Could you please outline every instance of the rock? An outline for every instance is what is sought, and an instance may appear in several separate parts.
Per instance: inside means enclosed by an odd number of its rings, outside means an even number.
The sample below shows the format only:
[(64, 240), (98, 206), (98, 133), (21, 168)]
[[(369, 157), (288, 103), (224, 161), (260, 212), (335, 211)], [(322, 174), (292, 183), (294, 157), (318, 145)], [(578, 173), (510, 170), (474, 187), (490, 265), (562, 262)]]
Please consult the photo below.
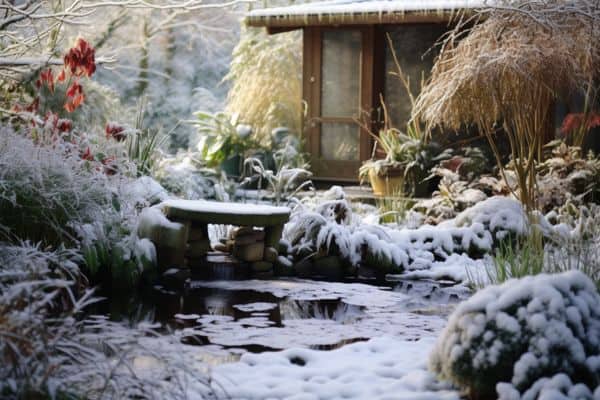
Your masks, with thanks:
[(341, 280), (344, 275), (342, 263), (338, 256), (327, 256), (318, 259), (314, 261), (313, 272), (324, 277), (328, 279), (335, 280)]
[(188, 236), (188, 241), (198, 241), (203, 239), (208, 238), (207, 226), (205, 225), (200, 224), (196, 223), (193, 223), (190, 227), (189, 233)]
[(263, 260), (264, 250), (264, 243), (260, 242), (243, 245), (235, 245), (232, 253), (235, 257), (241, 260), (250, 262), (259, 261)]
[(185, 266), (184, 248), (179, 249), (179, 248), (166, 247), (156, 246), (157, 260), (157, 267), (159, 272), (164, 271), (169, 268), (174, 266), (181, 267)]
[(239, 227), (234, 229), (231, 233), (231, 237), (234, 239), (238, 237), (238, 236), (242, 236), (246, 235), (251, 234), (254, 232), (254, 228), (251, 226), (241, 226)]
[(284, 225), (274, 225), (265, 227), (265, 244), (271, 247), (278, 248), (277, 247), (282, 236)]
[(215, 245), (214, 248), (215, 251), (225, 252), (229, 252), (229, 249), (227, 245), (222, 243), (219, 243)]
[(276, 262), (276, 261), (278, 257), (278, 253), (276, 249), (272, 247), (265, 247), (264, 252), (264, 258), (265, 260), (273, 263)]
[(239, 235), (234, 238), (235, 243), (240, 245), (244, 245), (263, 241), (265, 237), (265, 232), (261, 230), (255, 230), (251, 233), (250, 233), (243, 235)]
[(293, 268), (293, 264), (290, 260), (285, 257), (282, 256), (278, 256), (276, 261), (274, 265), (274, 271), (275, 275), (280, 276), (292, 276), (294, 272)]
[(272, 270), (268, 272), (256, 272), (252, 274), (252, 277), (255, 279), (264, 279), (264, 280), (268, 279), (272, 279), (274, 276), (274, 274)]
[(277, 246), (278, 252), (279, 254), (283, 254), (284, 255), (289, 253), (290, 248), (290, 244), (287, 240), (283, 239), (281, 239), (278, 244), (278, 248)]
[(312, 261), (309, 259), (304, 259), (294, 264), (293, 268), (297, 276), (303, 278), (311, 277), (313, 269)]
[(186, 269), (170, 268), (163, 273), (160, 279), (161, 284), (166, 288), (172, 290), (183, 290), (187, 282), (190, 278), (190, 270)]
[(254, 272), (265, 272), (272, 271), (273, 269), (273, 265), (271, 262), (263, 261), (258, 261), (251, 263), (251, 270)]
[(194, 279), (211, 280), (244, 280), (250, 278), (250, 267), (248, 263), (242, 262), (228, 254), (225, 253), (209, 252), (205, 258), (199, 263), (191, 268)]
[(402, 272), (402, 267), (395, 266), (390, 258), (382, 254), (375, 254), (369, 249), (366, 253), (363, 261), (364, 265), (368, 267), (383, 273)]
[(197, 258), (205, 256), (210, 249), (211, 251), (210, 242), (207, 238), (203, 240), (191, 242), (188, 242), (188, 247), (186, 252), (186, 256), (190, 258)]

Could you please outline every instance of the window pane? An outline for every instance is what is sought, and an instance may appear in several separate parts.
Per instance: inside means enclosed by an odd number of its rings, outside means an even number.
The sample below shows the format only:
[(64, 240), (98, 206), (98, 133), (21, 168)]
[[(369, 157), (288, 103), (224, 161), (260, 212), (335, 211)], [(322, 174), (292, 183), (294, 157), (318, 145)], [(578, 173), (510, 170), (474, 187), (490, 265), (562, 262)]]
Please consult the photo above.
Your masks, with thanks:
[(323, 32), (322, 53), (322, 77), (321, 110), (322, 116), (350, 117), (358, 115), (360, 78), (361, 36), (360, 31), (344, 30)]
[(355, 161), (359, 159), (359, 127), (353, 123), (322, 123), (321, 128), (321, 142), (320, 147), (321, 153), (321, 157), (326, 160), (346, 160)]
[[(421, 86), (421, 80), (428, 77), (433, 65), (433, 60), (437, 52), (433, 51), (427, 52), (447, 30), (446, 26), (442, 24), (421, 24), (417, 25), (406, 25), (388, 29), (387, 33), (390, 35), (395, 52), (405, 75), (409, 77), (411, 90), (415, 97), (419, 94)], [(406, 89), (398, 77), (389, 73), (397, 71), (392, 54), (386, 38), (385, 68), (386, 68), (384, 93), (386, 105), (394, 126), (404, 131), (411, 114), (411, 104)]]

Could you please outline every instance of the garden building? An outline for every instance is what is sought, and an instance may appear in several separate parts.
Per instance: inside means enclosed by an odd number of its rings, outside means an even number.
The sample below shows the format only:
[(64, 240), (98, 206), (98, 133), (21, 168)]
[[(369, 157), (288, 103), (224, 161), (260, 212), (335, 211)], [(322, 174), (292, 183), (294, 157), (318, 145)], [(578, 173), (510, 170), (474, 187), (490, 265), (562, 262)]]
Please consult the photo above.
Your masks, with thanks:
[(392, 124), (403, 131), (410, 116), (411, 102), (401, 80), (389, 72), (395, 71), (394, 52), (410, 85), (412, 93), (417, 95), (422, 81), (430, 72), (435, 56), (435, 44), (448, 29), (459, 12), (467, 12), (484, 4), (482, 0), (335, 0), (250, 11), (245, 21), (251, 27), (264, 27), (272, 34), (299, 29), (303, 29), (303, 100), (307, 106), (306, 149), (311, 156), (311, 165), (316, 179), (335, 181), (356, 181), (360, 164), (371, 157), (372, 141), (369, 131), (375, 131), (382, 118), (380, 97), (384, 99)]

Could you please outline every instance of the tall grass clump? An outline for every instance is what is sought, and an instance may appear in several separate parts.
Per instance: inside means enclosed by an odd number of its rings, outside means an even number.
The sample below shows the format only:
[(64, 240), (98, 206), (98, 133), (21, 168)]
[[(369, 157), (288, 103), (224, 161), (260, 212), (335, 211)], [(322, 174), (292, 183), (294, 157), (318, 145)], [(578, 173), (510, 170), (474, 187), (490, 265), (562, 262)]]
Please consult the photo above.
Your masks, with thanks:
[[(546, 273), (560, 273), (572, 270), (577, 270), (582, 272), (587, 276), (600, 288), (600, 206), (594, 204), (573, 209), (572, 204), (567, 204), (559, 213), (553, 212), (549, 215), (558, 220), (556, 225), (551, 226), (544, 222), (545, 228), (533, 227), (528, 235), (520, 237), (515, 240), (504, 240), (495, 251), (492, 261), (486, 268), (484, 275), (477, 274), (473, 271), (469, 271), (469, 279), (474, 286), (480, 288), (490, 284), (500, 284), (511, 279)], [(568, 214), (569, 208), (574, 214)]]
[(552, 111), (556, 100), (580, 92), (592, 94), (589, 90), (598, 74), (597, 66), (600, 59), (600, 14), (595, 3), (587, 1), (553, 1), (543, 2), (524, 1), (500, 3), (497, 7), (485, 10), (476, 21), (469, 21), (470, 29), (461, 24), (444, 40), (440, 55), (433, 68), (431, 77), (416, 101), (413, 118), (420, 118), (430, 125), (456, 130), (472, 124), (486, 137), (495, 155), (502, 175), (505, 170), (498, 147), (498, 133), (503, 132), (509, 140), (512, 160), (511, 167), (517, 175), (517, 186), (511, 188), (528, 210), (536, 209), (536, 162), (541, 160), (544, 141), (553, 135)]
[(260, 139), (268, 144), (271, 131), (277, 127), (284, 126), (296, 133), (300, 133), (302, 120), (302, 82), (301, 37), (300, 32), (292, 32), (273, 35), (268, 35), (260, 29), (247, 27), (243, 29), (240, 41), (234, 50), (229, 73), (224, 79), (231, 84), (227, 99), (226, 112), (232, 115), (239, 114), (239, 121), (252, 126)]
[(113, 195), (107, 188), (107, 176), (97, 172), (89, 162), (81, 158), (78, 149), (67, 146), (61, 149), (37, 145), (30, 139), (15, 132), (9, 127), (0, 128), (0, 237), (5, 240), (12, 241), (16, 238), (42, 242), (47, 245), (76, 242), (75, 226), (93, 222), (105, 215), (105, 210), (112, 207)]

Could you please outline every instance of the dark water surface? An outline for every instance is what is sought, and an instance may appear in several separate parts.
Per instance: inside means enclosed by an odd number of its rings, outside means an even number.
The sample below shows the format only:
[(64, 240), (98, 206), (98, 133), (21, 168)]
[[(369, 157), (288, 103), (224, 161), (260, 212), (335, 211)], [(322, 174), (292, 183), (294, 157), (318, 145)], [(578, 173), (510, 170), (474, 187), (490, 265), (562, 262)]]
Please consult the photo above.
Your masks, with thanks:
[[(260, 334), (262, 328), (269, 329), (269, 335), (296, 335), (306, 324), (308, 332), (314, 332), (314, 326), (330, 329), (329, 321), (344, 332), (339, 337), (311, 340), (307, 347), (322, 350), (332, 350), (351, 343), (370, 339), (364, 329), (353, 332), (353, 327), (365, 317), (366, 307), (347, 303), (324, 292), (323, 298), (297, 299), (278, 297), (271, 293), (263, 291), (215, 288), (192, 284), (190, 288), (180, 292), (175, 292), (156, 287), (143, 292), (112, 295), (96, 305), (90, 313), (106, 315), (112, 320), (134, 325), (142, 321), (160, 323), (159, 333), (167, 334), (177, 331), (180, 335), (182, 343), (200, 346), (214, 345), (214, 338), (222, 336), (214, 332), (213, 325), (231, 332), (235, 330), (249, 330), (247, 342), (243, 337), (233, 345), (218, 343), (218, 347), (233, 354), (281, 350), (284, 346), (280, 340), (277, 345), (264, 340), (257, 342), (250, 339)], [(407, 309), (397, 311), (404, 314), (408, 328), (414, 329), (416, 320), (417, 331), (421, 319), (446, 317), (462, 296), (452, 292), (453, 284), (449, 282), (419, 281), (399, 281), (385, 281), (383, 290), (408, 294)], [(423, 333), (430, 334), (433, 328), (425, 323), (422, 329)], [(383, 317), (378, 324), (385, 325), (387, 317)], [(382, 289), (382, 283), (377, 281), (377, 287)], [(366, 283), (354, 280), (350, 283)]]

